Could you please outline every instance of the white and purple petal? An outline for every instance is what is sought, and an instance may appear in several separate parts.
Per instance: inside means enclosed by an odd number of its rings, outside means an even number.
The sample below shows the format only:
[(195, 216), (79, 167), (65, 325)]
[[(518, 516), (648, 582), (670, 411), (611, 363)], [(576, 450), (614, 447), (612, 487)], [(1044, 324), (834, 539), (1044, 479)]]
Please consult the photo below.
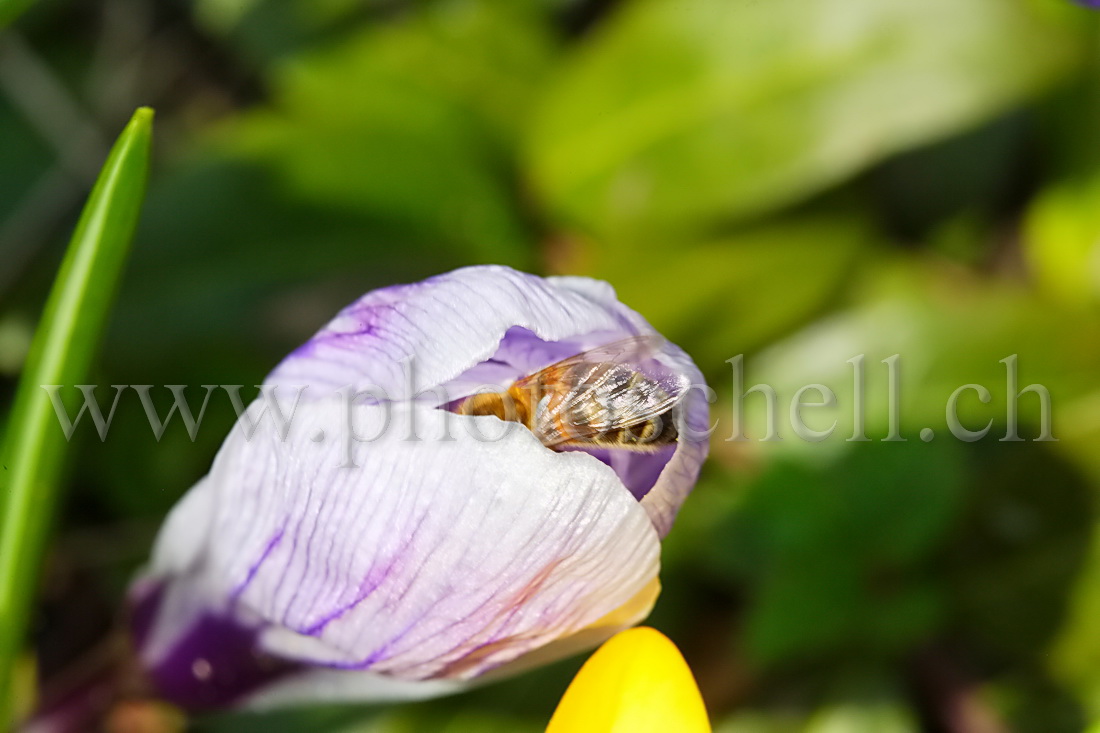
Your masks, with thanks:
[[(466, 428), (474, 422), (485, 436), (501, 430), (495, 418), (472, 418), (420, 407), (386, 417), (387, 407), (360, 405), (350, 407), (357, 432), (374, 434), (387, 419), (393, 428), (415, 418), (418, 440), (397, 429), (383, 431), (375, 441), (353, 444), (354, 465), (347, 465), (346, 446), (339, 440), (315, 441), (323, 430), (333, 436), (346, 419), (346, 404), (333, 398), (303, 407), (284, 441), (275, 429), (261, 430), (249, 440), (242, 429), (233, 430), (196, 498), (183, 502), (166, 525), (147, 584), (164, 579), (154, 618), (142, 638), (143, 661), (149, 669), (205, 667), (213, 662), (195, 648), (180, 660), (180, 628), (199, 628), (218, 635), (221, 646), (249, 638), (269, 657), (311, 667), (364, 671), (402, 680), (469, 679), (509, 662), (527, 652), (585, 629), (630, 601), (657, 576), (660, 541), (647, 516), (609, 467), (584, 455), (549, 452), (526, 429), (509, 430), (498, 440), (486, 441)], [(193, 542), (196, 530), (206, 534), (199, 556), (178, 550)], [(235, 638), (220, 619), (232, 619), (244, 630)]]
[[(645, 617), (656, 595), (660, 545), (706, 456), (706, 400), (702, 390), (691, 389), (677, 414), (680, 442), (655, 454), (612, 450), (553, 452), (519, 424), (450, 413), (441, 407), (485, 384), (502, 386), (574, 353), (653, 330), (642, 317), (617, 301), (610, 285), (583, 278), (540, 278), (499, 267), (479, 267), (370, 293), (348, 308), (275, 369), (267, 383), (308, 389), (284, 438), (269, 420), (251, 437), (238, 425), (223, 446), (209, 475), (180, 502), (161, 531), (150, 568), (134, 588), (136, 637), (142, 661), (166, 696), (193, 708), (247, 702), (262, 705), (319, 697), (364, 699), (420, 697), (458, 689), (463, 683), (592, 645)], [(683, 351), (668, 343), (656, 359), (699, 387), (703, 377)], [(382, 399), (348, 402), (339, 390), (372, 388)], [(349, 419), (357, 435), (378, 435), (369, 442), (348, 440)]]

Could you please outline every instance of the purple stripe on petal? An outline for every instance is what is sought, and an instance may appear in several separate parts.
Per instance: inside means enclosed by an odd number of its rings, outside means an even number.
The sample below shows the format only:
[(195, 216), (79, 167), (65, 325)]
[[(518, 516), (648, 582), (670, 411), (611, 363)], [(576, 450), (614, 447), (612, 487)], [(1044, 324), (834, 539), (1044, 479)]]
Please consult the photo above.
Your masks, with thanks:
[(315, 636), (320, 634), (328, 624), (338, 619), (353, 609), (369, 597), (389, 576), (396, 564), (396, 559), (394, 561), (382, 567), (372, 570), (360, 585), (358, 594), (351, 602), (332, 611), (308, 628), (302, 632), (308, 635)]
[(268, 558), (279, 544), (283, 538), (285, 533), (285, 524), (269, 540), (260, 556), (256, 561), (249, 569), (244, 581), (230, 592), (230, 597), (235, 600), (243, 593), (254, 579), (260, 567)]

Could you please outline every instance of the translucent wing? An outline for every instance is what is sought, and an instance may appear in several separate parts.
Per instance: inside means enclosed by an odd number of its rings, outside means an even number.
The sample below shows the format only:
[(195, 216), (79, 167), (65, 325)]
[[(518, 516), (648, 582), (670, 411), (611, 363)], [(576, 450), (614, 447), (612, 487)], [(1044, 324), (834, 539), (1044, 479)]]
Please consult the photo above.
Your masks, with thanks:
[(558, 362), (516, 382), (515, 387), (522, 389), (538, 388), (543, 395), (537, 406), (533, 430), (548, 447), (571, 441), (590, 439), (601, 434), (637, 425), (664, 415), (676, 405), (689, 387), (688, 380), (655, 359), (665, 340), (655, 333), (633, 337), (591, 349)]

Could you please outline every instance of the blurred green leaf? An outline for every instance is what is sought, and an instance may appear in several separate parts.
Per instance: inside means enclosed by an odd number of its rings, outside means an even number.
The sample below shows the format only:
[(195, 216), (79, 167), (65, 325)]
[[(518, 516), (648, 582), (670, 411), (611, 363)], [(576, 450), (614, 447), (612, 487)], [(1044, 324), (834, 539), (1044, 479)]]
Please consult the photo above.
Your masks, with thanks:
[(0, 0), (0, 32), (9, 25), (21, 14), (33, 4), (34, 0)]
[(1050, 174), (1061, 176), (1086, 176), (1096, 174), (1100, 165), (1100, 147), (1095, 144), (1095, 131), (1100, 121), (1100, 19), (1094, 10), (1077, 1), (1070, 11), (1076, 15), (1074, 19), (1087, 40), (1087, 55), (1074, 77), (1059, 89), (1050, 102), (1039, 109), (1038, 119), (1042, 126), (1041, 153), (1045, 170)]
[(508, 142), (530, 105), (530, 98), (550, 59), (549, 44), (531, 14), (508, 12), (502, 4), (449, 2), (435, 5), (405, 22), (356, 35), (330, 48), (293, 60), (275, 80), (275, 106), (255, 111), (224, 131), (222, 141), (230, 153), (265, 166), (283, 188), (298, 200), (374, 215), (383, 221), (444, 242), (457, 242), (477, 260), (525, 265), (528, 240), (513, 193), (509, 189)]
[(1077, 30), (1014, 0), (925, 0), (839, 0), (744, 2), (721, 0), (644, 0), (624, 6), (580, 49), (547, 96), (530, 138), (529, 175), (554, 214), (573, 225), (597, 231), (645, 232), (649, 227), (697, 227), (767, 211), (807, 196), (892, 153), (972, 125), (1037, 93), (1068, 71), (1082, 43)]
[(1000, 676), (996, 681), (984, 686), (981, 694), (1000, 714), (1002, 718), (1014, 733), (1078, 733), (1085, 730), (1087, 717), (1079, 703), (1071, 698), (1068, 690), (1047, 677), (1041, 669), (1038, 674), (1043, 675), (1043, 679), (1035, 680), (1035, 673), (1029, 670)]
[[(286, 60), (271, 79), (273, 101), (224, 121), (154, 186), (138, 241), (148, 242), (133, 264), (138, 272), (174, 271), (172, 280), (137, 280), (122, 294), (130, 317), (122, 348), (148, 338), (159, 347), (177, 349), (191, 338), (206, 343), (221, 336), (230, 345), (266, 335), (242, 324), (265, 324), (272, 318), (264, 309), (315, 313), (316, 320), (298, 316), (271, 359), (311, 333), (336, 309), (369, 288), (420, 277), (460, 265), (490, 262), (530, 268), (534, 261), (534, 243), (512, 185), (507, 142), (529, 106), (530, 92), (549, 60), (550, 42), (539, 18), (496, 2), (438, 3), (377, 27), (360, 27), (337, 40)], [(320, 280), (318, 306), (269, 304), (265, 299), (314, 300), (316, 295), (289, 291)]]
[(834, 705), (816, 713), (805, 728), (805, 733), (875, 733), (914, 733), (919, 730), (918, 722), (912, 713), (896, 701), (884, 701), (876, 704), (858, 703)]
[[(816, 383), (827, 385), (837, 396), (837, 407), (818, 409), (823, 424), (837, 419), (837, 430), (827, 442), (817, 444), (793, 439), (775, 443), (753, 443), (754, 450), (807, 452), (827, 446), (839, 449), (854, 430), (854, 366), (848, 361), (864, 354), (864, 414), (867, 435), (875, 440), (886, 436), (889, 412), (888, 367), (880, 361), (898, 354), (900, 436), (917, 441), (920, 429), (930, 427), (938, 437), (947, 434), (946, 405), (952, 393), (963, 385), (976, 383), (989, 389), (991, 402), (982, 404), (972, 390), (960, 395), (956, 411), (964, 427), (978, 431), (992, 419), (998, 426), (991, 431), (990, 439), (1002, 438), (1008, 401), (1006, 357), (1017, 354), (1018, 389), (1037, 382), (1050, 390), (1055, 437), (1068, 425), (1072, 401), (1093, 392), (1100, 363), (1100, 343), (1092, 335), (1100, 331), (1100, 315), (1062, 307), (1039, 297), (1021, 283), (987, 279), (938, 258), (906, 256), (867, 257), (846, 285), (849, 306), (746, 359), (745, 387), (762, 382), (775, 388), (781, 411), (785, 411), (799, 386)], [(1034, 439), (1039, 416), (1039, 399), (1031, 393), (1018, 398), (1022, 436)], [(763, 437), (765, 402), (752, 394), (743, 401), (750, 437)], [(724, 394), (718, 404), (728, 404), (729, 386), (717, 385)], [(779, 434), (792, 438), (790, 428), (782, 423)]]
[(897, 701), (874, 703), (860, 701), (846, 704), (840, 703), (825, 706), (809, 715), (781, 712), (770, 713), (751, 711), (736, 714), (720, 722), (714, 729), (715, 733), (916, 733), (921, 730), (913, 713)]
[[(991, 281), (934, 258), (901, 257), (891, 262), (870, 260), (846, 288), (853, 305), (778, 343), (748, 362), (745, 386), (761, 382), (776, 388), (783, 423), (795, 388), (821, 382), (838, 394), (838, 406), (819, 415), (821, 423), (839, 422), (833, 438), (817, 445), (800, 441), (784, 426), (782, 443), (716, 443), (716, 454), (728, 463), (750, 455), (767, 465), (800, 466), (810, 484), (850, 498), (843, 511), (853, 537), (860, 537), (859, 523), (878, 524), (892, 536), (905, 537), (893, 513), (911, 511), (902, 504), (886, 508), (914, 472), (946, 469), (943, 441), (963, 456), (965, 509), (949, 541), (937, 540), (923, 565), (931, 586), (916, 578), (904, 583), (906, 604), (864, 623), (863, 635), (882, 633), (875, 622), (892, 615), (900, 630), (919, 628), (922, 592), (939, 598), (936, 628), (964, 639), (954, 654), (975, 656), (980, 667), (1012, 671), (1014, 688), (1025, 699), (1054, 701), (1051, 683), (1040, 671), (1053, 636), (1066, 616), (1066, 590), (1076, 586), (1070, 629), (1062, 633), (1057, 668), (1062, 679), (1073, 679), (1079, 691), (1098, 690), (1094, 649), (1100, 641), (1096, 561), (1085, 564), (1086, 544), (1095, 522), (1083, 467), (1096, 476), (1096, 373), (1100, 366), (1098, 314), (1050, 302), (1017, 283)], [(772, 602), (771, 609), (753, 611), (780, 644), (792, 636), (812, 648), (850, 633), (846, 616), (858, 614), (860, 566), (833, 550), (839, 538), (818, 540), (823, 556), (808, 556), (799, 568), (774, 578), (757, 603)], [(852, 494), (866, 479), (844, 468), (853, 422), (852, 356), (866, 354), (865, 412), (868, 436), (885, 450), (905, 450), (931, 465), (906, 467), (883, 460), (878, 514), (866, 513)], [(1006, 368), (999, 360), (1018, 353), (1019, 389), (1036, 382), (1050, 390), (1056, 443), (1033, 444), (1039, 413), (1036, 395), (1019, 397), (1020, 433), (1029, 443), (999, 442), (1006, 432)], [(992, 402), (982, 405), (971, 392), (958, 405), (963, 424), (977, 430), (992, 420), (989, 438), (975, 444), (961, 444), (944, 431), (947, 399), (955, 389), (972, 382), (989, 388)], [(900, 426), (907, 443), (881, 443), (888, 420), (886, 367), (878, 360), (900, 353)], [(742, 563), (751, 568), (761, 561), (751, 548), (777, 546), (786, 535), (751, 517), (739, 527)], [(815, 504), (788, 500), (783, 525), (793, 537), (811, 533), (799, 523), (827, 513)], [(745, 400), (750, 436), (764, 432), (763, 398), (751, 394)], [(827, 464), (830, 478), (809, 477), (831, 452), (837, 457)], [(1036, 705), (1027, 703), (1011, 711), (1013, 721), (1026, 719)], [(1064, 698), (1049, 707), (1072, 719), (1072, 706)], [(917, 436), (922, 427), (935, 428), (934, 442), (925, 445)], [(879, 637), (878, 649), (889, 648), (889, 634)], [(773, 487), (779, 503), (789, 488)], [(849, 486), (833, 488), (831, 475)], [(720, 415), (730, 414), (723, 396)]]
[(921, 729), (916, 716), (907, 704), (903, 691), (886, 676), (873, 676), (864, 671), (843, 673), (831, 678), (822, 700), (796, 707), (787, 700), (774, 706), (741, 710), (723, 719), (715, 725), (715, 733), (914, 733)]
[(990, 440), (969, 445), (966, 456), (973, 469), (966, 510), (942, 550), (943, 576), (952, 584), (956, 607), (954, 625), (965, 627), (968, 646), (979, 648), (984, 659), (1003, 667), (1043, 657), (1066, 612), (1066, 590), (1082, 569), (1092, 527), (1088, 513), (1094, 498), (1082, 473), (1047, 443), (1015, 443)]
[(667, 241), (644, 239), (603, 241), (581, 256), (592, 261), (585, 270), (614, 284), (620, 298), (642, 313), (657, 329), (679, 343), (690, 344), (693, 357), (708, 375), (729, 373), (724, 360), (760, 345), (799, 324), (818, 310), (842, 287), (843, 280), (873, 236), (865, 217), (858, 211), (839, 206), (828, 212), (810, 211), (747, 228), (719, 238), (696, 240), (670, 236)]
[(945, 443), (933, 446), (875, 442), (849, 444), (847, 452), (835, 462), (815, 467), (793, 462), (776, 463), (748, 488), (741, 504), (713, 533), (724, 540), (720, 548), (713, 548), (710, 560), (716, 569), (751, 585), (745, 633), (746, 652), (754, 662), (767, 665), (846, 648), (891, 653), (904, 649), (929, 631), (942, 610), (942, 599), (917, 568), (950, 526), (961, 500), (964, 473), (957, 446)]
[(876, 211), (890, 233), (906, 242), (930, 247), (962, 261), (979, 264), (990, 257), (990, 252), (998, 243), (995, 233), (988, 231), (1000, 211), (1011, 206), (1018, 195), (1014, 188), (1034, 153), (1035, 135), (1030, 119), (1026, 114), (1015, 112), (994, 119), (980, 126), (890, 157), (870, 171), (860, 187), (874, 202)]
[[(1095, 522), (1091, 514), (1096, 497), (1085, 475), (1064, 455), (1057, 443), (1016, 443), (988, 440), (969, 445), (966, 454), (972, 477), (965, 512), (939, 553), (939, 575), (949, 584), (952, 607), (947, 626), (959, 654), (967, 654), (973, 667), (996, 671), (999, 681), (1010, 684), (1017, 699), (1004, 699), (1003, 710), (1015, 731), (1080, 730), (1078, 705), (1067, 692), (1056, 685), (1057, 673), (1069, 670), (1058, 665), (1059, 654), (1052, 655), (1052, 642), (1068, 639), (1064, 626), (1068, 617), (1076, 632), (1077, 662), (1094, 656), (1095, 647), (1083, 646), (1095, 632), (1096, 617), (1077, 617), (1069, 601), (1073, 589), (1083, 590), (1095, 580), (1095, 569), (1090, 567), (1089, 550)], [(1095, 679), (1094, 667), (1080, 677)]]
[(1100, 174), (1088, 180), (1062, 184), (1043, 192), (1031, 205), (1025, 230), (1024, 251), (1039, 284), (1050, 297), (1074, 304), (1095, 304), (1100, 298)]
[(17, 317), (12, 315), (5, 317), (0, 315), (0, 375), (7, 376), (18, 375), (28, 354), (33, 336), (32, 325)]
[(1091, 718), (1100, 720), (1100, 620), (1100, 529), (1093, 525), (1093, 534), (1084, 569), (1070, 593), (1068, 601), (1068, 618), (1054, 646), (1049, 665), (1053, 676), (1074, 691), (1087, 708)]
[(52, 507), (66, 444), (48, 395), (40, 385), (75, 385), (87, 377), (126, 260), (145, 190), (153, 116), (153, 110), (143, 107), (137, 111), (111, 151), (80, 218), (33, 341), (0, 454), (0, 616), (5, 622), (0, 628), (0, 722), (9, 719), (6, 704), (13, 661), (22, 643), (29, 607), (35, 597), (38, 566), (52, 514)]

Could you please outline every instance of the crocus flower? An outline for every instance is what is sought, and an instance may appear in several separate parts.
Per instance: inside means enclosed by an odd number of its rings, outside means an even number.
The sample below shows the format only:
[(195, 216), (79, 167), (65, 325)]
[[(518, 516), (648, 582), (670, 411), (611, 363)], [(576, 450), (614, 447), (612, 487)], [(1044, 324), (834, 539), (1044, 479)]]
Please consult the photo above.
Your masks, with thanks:
[(547, 728), (547, 733), (573, 733), (580, 730), (589, 733), (710, 733), (711, 729), (703, 701), (690, 669), (677, 648), (667, 637), (652, 628), (640, 627), (621, 632), (605, 643), (587, 660), (566, 691)]
[[(292, 416), (280, 430), (271, 403), (257, 401), (228, 436), (209, 473), (176, 505), (159, 534), (150, 565), (132, 588), (134, 641), (140, 664), (162, 698), (187, 708), (278, 705), (301, 701), (410, 699), (438, 695), (588, 648), (645, 618), (657, 595), (660, 542), (694, 483), (706, 452), (707, 404), (702, 389), (689, 389), (674, 412), (679, 440), (650, 452), (597, 448), (551, 450), (524, 426), (489, 415), (455, 414), (454, 402), (487, 387), (500, 389), (565, 357), (654, 331), (642, 317), (618, 301), (610, 285), (583, 277), (540, 278), (501, 267), (473, 267), (412, 284), (373, 291), (350, 306), (278, 366), (267, 381)], [(701, 387), (700, 372), (682, 350), (666, 342), (650, 357), (651, 365)]]

